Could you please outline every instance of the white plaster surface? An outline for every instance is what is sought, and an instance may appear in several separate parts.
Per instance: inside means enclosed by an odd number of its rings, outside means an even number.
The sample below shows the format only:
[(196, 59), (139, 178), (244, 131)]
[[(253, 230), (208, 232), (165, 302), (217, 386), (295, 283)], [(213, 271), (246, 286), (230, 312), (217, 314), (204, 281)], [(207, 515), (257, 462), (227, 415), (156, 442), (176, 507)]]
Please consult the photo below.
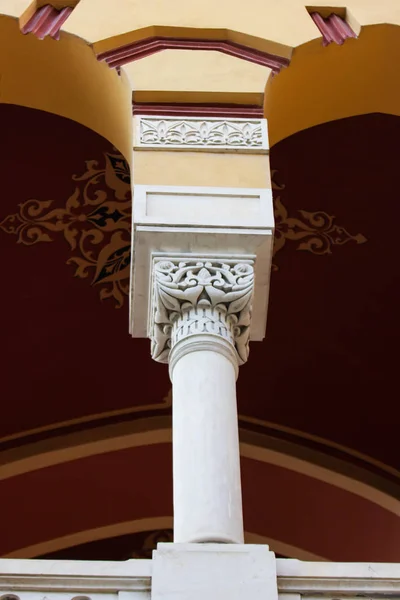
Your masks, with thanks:
[(76, 561), (21, 559), (0, 559), (0, 597), (9, 596), (22, 600), (42, 600), (47, 597), (53, 600), (72, 600), (83, 595), (88, 595), (89, 600), (150, 600), (152, 560), (106, 561)]
[(152, 600), (277, 600), (276, 572), (274, 554), (268, 550), (268, 546), (208, 544), (159, 544), (157, 550), (153, 554), (153, 567)]
[(313, 598), (317, 599), (328, 598), (335, 599), (344, 597), (349, 600), (361, 597), (378, 599), (391, 598), (398, 600), (400, 596), (400, 564), (376, 563), (346, 563), (312, 562), (296, 560), (277, 559), (277, 565), (278, 587), (280, 600), (296, 600), (293, 596), (306, 599)]
[(158, 186), (134, 185), (134, 222), (138, 224), (189, 226), (205, 226), (232, 227), (261, 229), (274, 227), (274, 221), (271, 189), (230, 188), (183, 186)]
[(398, 600), (400, 596), (400, 564), (380, 563), (337, 563), (276, 559), (266, 545), (218, 544), (159, 544), (153, 555), (153, 560), (103, 561), (74, 561), (52, 560), (0, 559), (0, 597), (9, 596), (22, 600), (75, 600), (83, 596), (92, 600), (176, 600), (277, 600), (277, 590), (280, 600), (355, 600), (361, 598), (379, 600)]

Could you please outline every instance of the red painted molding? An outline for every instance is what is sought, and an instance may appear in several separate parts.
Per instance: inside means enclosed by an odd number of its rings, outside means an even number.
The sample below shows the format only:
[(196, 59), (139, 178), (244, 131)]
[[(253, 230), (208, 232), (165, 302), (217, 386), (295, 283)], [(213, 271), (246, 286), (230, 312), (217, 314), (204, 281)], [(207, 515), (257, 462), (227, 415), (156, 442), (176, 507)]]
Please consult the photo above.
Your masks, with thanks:
[(43, 40), (45, 36), (49, 36), (59, 41), (60, 35), (60, 28), (72, 12), (73, 8), (71, 7), (66, 7), (59, 10), (50, 5), (40, 7), (20, 30), (24, 34), (33, 33), (38, 39)]
[(145, 57), (163, 50), (172, 49), (205, 50), (216, 51), (271, 68), (274, 73), (278, 73), (282, 68), (289, 65), (289, 59), (257, 50), (229, 41), (219, 40), (187, 39), (160, 37), (153, 37), (136, 42), (105, 52), (98, 54), (98, 60), (107, 62), (110, 67), (115, 68)]
[(323, 37), (322, 45), (326, 46), (333, 42), (339, 45), (342, 45), (346, 39), (357, 37), (355, 33), (344, 19), (336, 14), (332, 14), (325, 18), (321, 16), (317, 11), (310, 14), (310, 15), (314, 22), (317, 26)]
[(186, 116), (201, 117), (242, 118), (263, 118), (263, 108), (258, 106), (244, 105), (186, 104), (141, 103), (133, 103), (132, 108), (133, 115), (158, 115), (184, 117)]

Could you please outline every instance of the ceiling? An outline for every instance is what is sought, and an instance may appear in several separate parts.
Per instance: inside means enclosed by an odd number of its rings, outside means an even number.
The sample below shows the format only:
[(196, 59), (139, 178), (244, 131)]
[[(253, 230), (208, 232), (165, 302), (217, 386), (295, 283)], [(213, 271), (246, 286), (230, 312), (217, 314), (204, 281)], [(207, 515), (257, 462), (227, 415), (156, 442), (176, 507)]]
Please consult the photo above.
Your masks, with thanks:
[[(320, 557), (338, 560), (400, 560), (398, 548), (400, 453), (395, 449), (400, 415), (396, 400), (399, 279), (397, 237), (400, 209), (397, 200), (399, 117), (371, 114), (329, 123), (298, 133), (271, 148), (277, 230), (266, 340), (252, 344), (249, 362), (241, 368), (238, 386), (246, 530)], [(122, 156), (100, 136), (74, 122), (39, 111), (5, 104), (0, 106), (2, 183), (0, 242), (3, 257), (2, 332), (3, 345), (1, 377), (3, 414), (0, 424), (0, 492), (9, 505), (1, 529), (9, 534), (0, 538), (0, 553), (5, 555), (35, 546), (30, 555), (42, 555), (67, 545), (39, 547), (43, 542), (123, 522), (172, 515), (169, 437), (129, 448), (116, 444), (114, 432), (170, 430), (171, 397), (167, 368), (150, 360), (149, 340), (130, 339), (128, 332), (128, 295), (130, 248), (130, 191), (128, 167)], [(82, 438), (91, 441), (107, 438), (107, 446), (84, 455), (60, 454), (60, 447), (69, 448)], [(386, 531), (386, 543), (370, 551), (364, 542), (366, 523), (372, 536), (375, 522), (377, 539)], [(29, 492), (29, 523), (16, 533), (11, 530)], [(272, 465), (272, 449), (293, 462)], [(338, 474), (354, 481), (357, 487), (338, 483)], [(314, 468), (315, 473), (296, 464), (298, 457)], [(363, 485), (387, 498), (377, 501)]]

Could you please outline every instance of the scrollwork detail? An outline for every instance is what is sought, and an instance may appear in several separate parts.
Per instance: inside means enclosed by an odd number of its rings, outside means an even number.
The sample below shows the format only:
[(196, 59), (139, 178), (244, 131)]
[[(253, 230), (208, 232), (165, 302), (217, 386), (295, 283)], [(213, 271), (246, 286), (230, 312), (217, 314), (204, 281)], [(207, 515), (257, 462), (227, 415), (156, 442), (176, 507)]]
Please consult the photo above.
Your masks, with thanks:
[(235, 348), (239, 364), (243, 364), (248, 359), (251, 314), (254, 285), (254, 270), (253, 261), (233, 261), (202, 259), (176, 260), (155, 260), (153, 266), (153, 298), (151, 336), (152, 344), (152, 358), (159, 362), (168, 362), (169, 352), (178, 341), (191, 335), (206, 333), (221, 336)]
[[(359, 233), (355, 235), (351, 234), (342, 226), (336, 224), (334, 216), (322, 211), (311, 212), (304, 210), (297, 210), (299, 217), (291, 215), (283, 203), (280, 193), (286, 186), (276, 181), (276, 169), (271, 172), (272, 178), (272, 188), (274, 192), (274, 207), (275, 229), (273, 257), (285, 246), (287, 241), (295, 242), (297, 250), (310, 252), (316, 255), (331, 254), (334, 246), (340, 246), (352, 242), (358, 244), (364, 244), (368, 240), (363, 234)], [(277, 272), (278, 266), (274, 263), (271, 268)]]
[(17, 236), (17, 243), (29, 246), (39, 243), (52, 242), (58, 237), (63, 236), (71, 251), (71, 255), (66, 262), (74, 267), (75, 277), (89, 279), (92, 286), (98, 286), (100, 300), (111, 298), (117, 308), (121, 308), (129, 290), (129, 275), (131, 255), (131, 199), (130, 176), (128, 164), (120, 154), (105, 153), (101, 164), (93, 160), (86, 161), (86, 169), (83, 174), (71, 177), (76, 183), (76, 187), (63, 206), (56, 206), (56, 201), (30, 199), (19, 205), (17, 212), (8, 216), (0, 222), (0, 229), (6, 233)]

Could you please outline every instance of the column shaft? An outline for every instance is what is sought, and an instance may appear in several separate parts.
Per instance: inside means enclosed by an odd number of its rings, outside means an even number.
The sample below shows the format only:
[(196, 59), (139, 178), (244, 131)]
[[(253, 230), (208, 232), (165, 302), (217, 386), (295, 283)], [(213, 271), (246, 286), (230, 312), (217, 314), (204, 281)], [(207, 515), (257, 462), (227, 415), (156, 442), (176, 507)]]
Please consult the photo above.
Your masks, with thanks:
[[(212, 350), (196, 350), (184, 354), (176, 360), (172, 373), (173, 391), (173, 456), (174, 478), (174, 542), (210, 542), (243, 543), (243, 527), (236, 398), (236, 375), (233, 363), (227, 356)], [(196, 340), (190, 337), (186, 342), (192, 344)]]
[(239, 368), (248, 358), (252, 303), (254, 288), (254, 263), (252, 258), (234, 257), (221, 259), (217, 257), (198, 258), (190, 256), (189, 260), (176, 257), (171, 260), (167, 257), (154, 258), (152, 328), (152, 357), (162, 362), (168, 361), (173, 388), (174, 524), (174, 541), (181, 543), (211, 542), (230, 543), (243, 543), (243, 526), (236, 393), (236, 381)]

